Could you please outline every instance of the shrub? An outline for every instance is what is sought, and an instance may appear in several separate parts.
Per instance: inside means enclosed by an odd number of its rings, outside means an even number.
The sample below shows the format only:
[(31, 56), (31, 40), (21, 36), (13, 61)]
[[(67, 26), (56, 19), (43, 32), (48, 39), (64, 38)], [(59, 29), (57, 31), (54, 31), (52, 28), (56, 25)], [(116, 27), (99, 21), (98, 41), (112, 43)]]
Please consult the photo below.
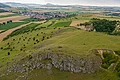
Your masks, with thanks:
[(105, 52), (104, 51), (103, 56), (104, 57), (102, 67), (106, 69), (113, 63), (115, 63), (118, 59), (118, 57), (112, 53), (109, 53)]
[(116, 70), (119, 77), (120, 77), (120, 60), (115, 69)]
[(115, 51), (116, 54), (120, 56), (120, 51)]

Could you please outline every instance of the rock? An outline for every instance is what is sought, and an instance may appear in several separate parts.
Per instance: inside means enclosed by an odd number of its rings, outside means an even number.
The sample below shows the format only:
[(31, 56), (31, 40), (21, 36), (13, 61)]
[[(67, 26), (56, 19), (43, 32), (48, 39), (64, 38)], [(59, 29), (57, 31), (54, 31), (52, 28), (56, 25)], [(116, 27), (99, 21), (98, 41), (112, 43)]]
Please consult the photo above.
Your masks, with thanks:
[(98, 69), (100, 68), (101, 64), (100, 62), (102, 61), (99, 57), (87, 58), (89, 57), (85, 58), (81, 58), (77, 56), (77, 57), (68, 56), (63, 54), (56, 54), (48, 53), (44, 54), (35, 53), (31, 54), (32, 58), (33, 59), (26, 59), (26, 61), (24, 62), (18, 62), (16, 63), (12, 66), (8, 66), (8, 72), (14, 71), (15, 72), (21, 72), (21, 73), (25, 72), (29, 72), (35, 69), (44, 68), (49, 69), (47, 70), (51, 70), (52, 67), (54, 67), (62, 71), (62, 70), (67, 71), (69, 71), (75, 73), (89, 73), (87, 74), (93, 73)]
[(46, 64), (46, 67), (49, 71), (52, 67), (52, 64), (51, 63), (47, 63), (49, 64)]

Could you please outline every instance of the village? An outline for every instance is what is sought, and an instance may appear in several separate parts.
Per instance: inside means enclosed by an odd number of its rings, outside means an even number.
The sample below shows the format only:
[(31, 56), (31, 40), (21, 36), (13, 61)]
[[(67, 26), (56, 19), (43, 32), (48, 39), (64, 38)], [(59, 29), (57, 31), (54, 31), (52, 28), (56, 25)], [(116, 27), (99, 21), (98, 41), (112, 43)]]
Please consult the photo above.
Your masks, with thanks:
[(23, 11), (17, 13), (24, 16), (28, 16), (29, 17), (38, 19), (43, 20), (47, 20), (55, 18), (63, 18), (71, 16), (73, 16), (68, 13), (64, 12), (31, 12), (33, 11), (29, 12), (27, 11), (21, 12)]

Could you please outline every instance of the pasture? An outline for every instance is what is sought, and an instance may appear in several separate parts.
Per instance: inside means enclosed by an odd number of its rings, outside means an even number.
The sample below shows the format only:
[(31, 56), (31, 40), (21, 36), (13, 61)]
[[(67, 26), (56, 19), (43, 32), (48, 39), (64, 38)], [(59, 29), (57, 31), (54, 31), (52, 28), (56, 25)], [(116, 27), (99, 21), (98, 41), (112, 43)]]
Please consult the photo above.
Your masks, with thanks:
[(53, 25), (51, 26), (54, 27), (68, 27), (71, 23), (71, 21), (65, 21), (61, 22), (63, 21), (59, 21), (57, 22)]
[[(56, 29), (51, 28), (53, 27), (49, 27), (47, 28), (43, 28), (27, 32), (20, 34), (19, 34), (16, 36), (14, 36), (5, 41), (2, 41), (2, 43), (0, 43), (0, 47), (4, 48), (0, 50), (0, 56), (2, 56), (2, 58), (0, 58), (0, 64), (2, 65), (7, 64), (4, 62), (12, 61), (13, 58), (17, 61), (22, 59), (24, 55), (24, 57), (25, 57), (31, 53), (33, 52), (42, 51), (48, 53), (46, 52), (55, 53), (61, 53), (61, 52), (68, 55), (74, 55), (76, 54), (82, 57), (89, 55), (93, 55), (89, 53), (90, 50), (95, 49), (100, 49), (105, 48), (115, 50), (119, 50), (120, 45), (120, 37), (108, 35), (103, 33), (89, 32), (81, 30), (79, 30), (73, 27), (61, 27), (61, 29), (60, 30), (58, 26)], [(117, 79), (116, 75), (114, 73), (105, 71), (96, 73), (96, 74), (100, 73), (102, 75), (97, 75), (94, 78), (95, 74), (87, 75), (89, 74), (72, 74), (69, 72), (65, 72), (63, 71), (62, 73), (59, 71), (55, 69), (53, 69), (53, 73), (54, 72), (57, 74), (69, 76), (67, 75), (71, 75), (71, 78), (75, 76), (80, 79), (81, 77), (85, 78), (84, 76), (88, 76), (91, 80), (101, 79), (99, 80), (106, 78), (104, 79), (108, 79), (110, 78), (114, 80), (115, 79)], [(49, 77), (53, 80), (55, 80), (55, 78), (60, 78), (60, 76), (52, 77), (55, 74), (53, 74), (48, 77), (45, 78), (48, 79)], [(45, 74), (43, 75), (37, 76), (37, 79), (41, 78), (47, 74)], [(30, 74), (29, 75), (31, 79), (36, 78), (31, 76), (33, 75)], [(7, 54), (9, 51), (11, 54), (9, 57)], [(17, 75), (10, 75), (11, 77), (15, 77)], [(62, 49), (59, 49), (58, 46), (62, 46)], [(105, 77), (103, 76), (106, 74), (110, 74)], [(65, 79), (69, 79), (67, 77), (63, 76)], [(2, 71), (3, 70), (0, 70), (0, 74)], [(82, 76), (77, 76), (77, 75), (81, 75)], [(45, 69), (42, 69), (39, 71), (43, 70)], [(43, 37), (44, 35), (44, 39)], [(9, 42), (9, 46), (8, 44)], [(19, 58), (18, 56), (19, 54)], [(34, 71), (36, 71), (35, 69)], [(84, 79), (86, 80), (88, 79)], [(25, 54), (22, 54), (23, 53)], [(58, 72), (60, 73), (57, 73)], [(4, 77), (3, 78), (4, 80)]]

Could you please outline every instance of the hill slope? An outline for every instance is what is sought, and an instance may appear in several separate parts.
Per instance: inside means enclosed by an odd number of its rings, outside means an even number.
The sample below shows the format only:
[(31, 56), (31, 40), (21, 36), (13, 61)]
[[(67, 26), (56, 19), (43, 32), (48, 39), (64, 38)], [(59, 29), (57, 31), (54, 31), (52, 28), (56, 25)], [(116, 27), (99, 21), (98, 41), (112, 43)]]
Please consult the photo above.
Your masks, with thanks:
[[(15, 79), (19, 79), (21, 80), (26, 78), (29, 80), (39, 80), (40, 78), (46, 80), (50, 79), (53, 80), (59, 79), (68, 80), (77, 80), (81, 79), (88, 80), (102, 80), (102, 79), (106, 80), (110, 79), (113, 80), (117, 80), (118, 78), (115, 73), (112, 72), (108, 70), (107, 71), (103, 71), (105, 70), (96, 66), (101, 66), (98, 63), (101, 61), (100, 58), (93, 54), (89, 53), (90, 50), (94, 49), (98, 49), (105, 48), (115, 50), (120, 50), (118, 49), (120, 46), (118, 40), (120, 40), (120, 38), (116, 36), (110, 36), (102, 33), (90, 32), (79, 30), (75, 28), (71, 27), (61, 28), (59, 30), (59, 27), (55, 29), (53, 28), (55, 27), (51, 27), (47, 28), (42, 28), (35, 31), (33, 29), (32, 33), (30, 32), (19, 35), (11, 38), (1, 43), (0, 44), (3, 49), (1, 50), (0, 51), (0, 56), (2, 56), (0, 64), (3, 65), (10, 61), (9, 65), (13, 65), (17, 67), (12, 68), (14, 66), (9, 66), (10, 67), (7, 77), (7, 74), (1, 77), (1, 80), (8, 79), (8, 75), (9, 76), (9, 80)], [(95, 70), (95, 72), (88, 74), (90, 72), (85, 72), (87, 71), (78, 74), (73, 74), (73, 72), (71, 70), (70, 73), (67, 67), (66, 70), (59, 71), (59, 68), (53, 64), (53, 67), (51, 68), (51, 59), (53, 63), (54, 63), (54, 59), (56, 61), (55, 64), (61, 60), (63, 60), (63, 63), (65, 59), (68, 63), (68, 61), (70, 56), (72, 56), (72, 60), (73, 62), (75, 57), (76, 59), (74, 60), (81, 59), (84, 63), (84, 58), (86, 63), (84, 64), (88, 63), (89, 65), (89, 62), (86, 62), (87, 61), (91, 61), (91, 62), (96, 64), (97, 65), (91, 68), (90, 69), (90, 64), (86, 71), (97, 69), (97, 71)], [(45, 66), (42, 68), (33, 67), (32, 65), (38, 65), (36, 64), (40, 62), (41, 65), (47, 64), (45, 68)], [(51, 53), (49, 54), (49, 58), (47, 59), (44, 54), (46, 54), (47, 53)], [(1, 75), (5, 67), (1, 67), (0, 72)], [(27, 74), (26, 71), (24, 73), (24, 68), (28, 69)], [(50, 55), (55, 57), (51, 58), (53, 59), (50, 58)], [(99, 61), (97, 63), (93, 62), (95, 61)], [(59, 56), (63, 56), (61, 57), (57, 57), (57, 55)], [(8, 52), (10, 52), (9, 55), (8, 54), (7, 56)], [(41, 59), (43, 61), (38, 61)], [(19, 73), (19, 69), (20, 71), (22, 73)], [(110, 74), (106, 76), (105, 77), (106, 74)], [(44, 35), (44, 39), (43, 41), (43, 37)], [(39, 56), (43, 56), (42, 58)], [(78, 63), (76, 62), (75, 62), (73, 63)], [(29, 66), (29, 67), (26, 66), (30, 65)], [(83, 66), (84, 68), (86, 67), (84, 66)], [(24, 65), (27, 64), (29, 65)], [(32, 71), (30, 70), (33, 69)], [(51, 33), (52, 31), (52, 35)], [(13, 41), (14, 39), (14, 43)], [(12, 48), (12, 52), (11, 50)], [(47, 66), (48, 64), (48, 68)], [(12, 70), (12, 74), (11, 72)]]
[(2, 8), (11, 7), (2, 3), (0, 3), (0, 8)]

